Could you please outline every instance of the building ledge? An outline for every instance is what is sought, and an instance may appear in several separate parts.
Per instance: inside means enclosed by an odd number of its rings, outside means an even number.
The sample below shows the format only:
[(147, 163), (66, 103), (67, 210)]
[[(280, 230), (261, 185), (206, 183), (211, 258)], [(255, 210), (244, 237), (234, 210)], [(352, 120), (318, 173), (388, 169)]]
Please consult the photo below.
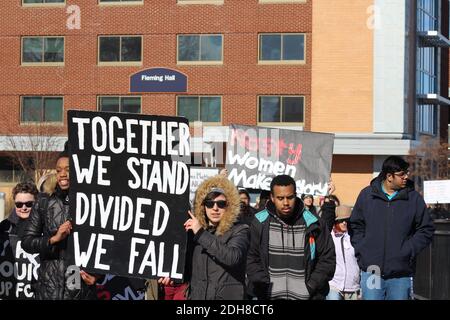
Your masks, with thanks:
[(429, 104), (440, 105), (449, 106), (450, 104), (450, 100), (446, 97), (441, 96), (437, 94), (431, 93), (427, 93), (429, 94), (422, 94), (417, 96), (419, 104)]
[(439, 32), (435, 30), (429, 30), (431, 31), (418, 32), (418, 34), (420, 41), (419, 45), (422, 47), (439, 47), (446, 48), (450, 47), (450, 40)]

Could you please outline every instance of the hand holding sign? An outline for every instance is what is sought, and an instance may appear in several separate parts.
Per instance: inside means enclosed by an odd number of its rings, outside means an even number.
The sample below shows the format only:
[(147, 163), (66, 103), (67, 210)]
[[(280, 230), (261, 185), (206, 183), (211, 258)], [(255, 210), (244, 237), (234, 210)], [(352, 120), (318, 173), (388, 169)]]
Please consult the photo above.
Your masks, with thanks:
[(170, 277), (163, 277), (165, 278), (160, 278), (158, 279), (158, 283), (163, 285), (165, 286), (169, 285), (172, 286), (174, 285), (174, 281), (169, 278)]
[(330, 181), (328, 183), (328, 195), (329, 195), (333, 194), (336, 189), (334, 182), (330, 179)]
[(88, 273), (82, 270), (80, 271), (80, 275), (84, 282), (88, 285), (94, 285), (97, 279), (95, 276)]
[(201, 227), (201, 225), (198, 219), (194, 216), (190, 210), (188, 212), (191, 218), (187, 220), (184, 224), (185, 229), (186, 231), (191, 230), (192, 230), (195, 235), (200, 229)]
[(55, 235), (50, 238), (49, 241), (52, 245), (63, 240), (70, 234), (72, 227), (71, 222), (69, 221), (67, 221), (62, 224), (59, 227)]

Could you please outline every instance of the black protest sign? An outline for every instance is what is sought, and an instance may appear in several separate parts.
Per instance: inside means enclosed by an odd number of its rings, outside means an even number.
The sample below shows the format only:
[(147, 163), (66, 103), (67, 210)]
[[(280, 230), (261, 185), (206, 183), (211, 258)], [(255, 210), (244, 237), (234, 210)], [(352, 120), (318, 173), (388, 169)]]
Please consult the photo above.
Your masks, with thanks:
[(40, 265), (38, 254), (30, 254), (24, 251), (21, 246), (21, 242), (16, 235), (5, 233), (0, 234), (0, 299), (14, 300), (17, 299), (34, 299), (34, 293), (31, 285), (38, 279), (38, 269)]
[(73, 250), (74, 262), (77, 266), (92, 272), (130, 277), (149, 278), (170, 277), (175, 280), (182, 280), (186, 245), (186, 235), (183, 227), (189, 206), (189, 164), (190, 155), (189, 144), (189, 122), (184, 118), (101, 112), (69, 111), (68, 116), (70, 161), (70, 190), (69, 195), (70, 207), (73, 223), (73, 235), (69, 249)]
[(334, 134), (316, 133), (272, 128), (231, 125), (227, 149), (227, 160), (226, 167), (228, 171), (228, 177), (235, 185), (247, 188), (270, 190), (270, 183), (274, 176), (285, 174), (292, 176), (296, 182), (298, 194), (304, 193), (316, 195), (327, 195), (327, 184), (330, 177), (334, 138)]
[(201, 183), (207, 179), (216, 175), (219, 173), (219, 169), (217, 168), (203, 167), (197, 167), (191, 166), (190, 169), (190, 200), (194, 202), (195, 194), (195, 193)]
[(145, 279), (129, 278), (121, 277), (107, 274), (104, 278), (103, 282), (96, 285), (97, 294), (98, 300), (145, 300)]

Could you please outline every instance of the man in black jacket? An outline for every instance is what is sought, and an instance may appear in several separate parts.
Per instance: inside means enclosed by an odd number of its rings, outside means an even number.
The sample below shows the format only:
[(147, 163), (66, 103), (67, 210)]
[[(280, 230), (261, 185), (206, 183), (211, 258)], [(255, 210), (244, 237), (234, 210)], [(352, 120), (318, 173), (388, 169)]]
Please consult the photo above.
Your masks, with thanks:
[(413, 181), (409, 180), (408, 163), (398, 156), (390, 156), (384, 161), (381, 172), (377, 178), (373, 179), (370, 185), (361, 191), (354, 207), (350, 222), (350, 230), (351, 240), (361, 271), (361, 280), (362, 298), (368, 300), (402, 300), (409, 299), (411, 294), (412, 280), (415, 270), (415, 257), (427, 246), (431, 243), (434, 228), (423, 199), (414, 189)]
[(296, 186), (293, 178), (286, 175), (281, 175), (274, 178), (271, 183), (271, 200), (266, 204), (266, 209), (256, 214), (250, 229), (251, 239), (250, 247), (247, 259), (247, 275), (253, 287), (253, 294), (259, 299), (324, 299), (329, 290), (328, 281), (333, 278), (336, 263), (335, 258), (334, 244), (324, 222), (316, 215), (305, 209), (301, 199), (296, 196)]

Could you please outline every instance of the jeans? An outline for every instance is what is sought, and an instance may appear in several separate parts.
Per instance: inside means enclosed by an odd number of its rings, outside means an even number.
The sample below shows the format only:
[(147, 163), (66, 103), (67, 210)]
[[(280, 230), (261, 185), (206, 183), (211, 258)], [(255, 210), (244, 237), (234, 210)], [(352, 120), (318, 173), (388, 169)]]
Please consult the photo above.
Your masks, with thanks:
[(411, 299), (412, 291), (412, 277), (405, 277), (388, 279), (384, 279), (378, 275), (362, 271), (361, 274), (361, 280), (362, 300), (407, 300)]
[(338, 290), (338, 289), (330, 287), (330, 290), (327, 296), (326, 295), (326, 300), (358, 300), (359, 290), (354, 292), (343, 292)]

